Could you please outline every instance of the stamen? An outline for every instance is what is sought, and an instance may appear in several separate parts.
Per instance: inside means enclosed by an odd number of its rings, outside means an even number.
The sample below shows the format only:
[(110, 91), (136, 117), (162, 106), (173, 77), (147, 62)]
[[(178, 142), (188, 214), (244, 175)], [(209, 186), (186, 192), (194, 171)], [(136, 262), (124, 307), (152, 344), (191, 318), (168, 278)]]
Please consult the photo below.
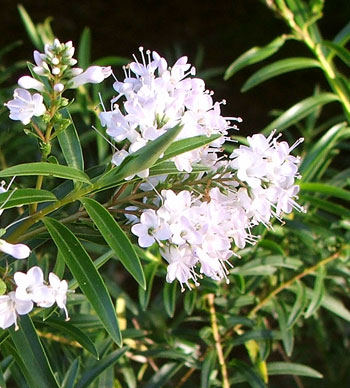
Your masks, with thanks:
[(92, 130), (93, 129), (110, 145), (111, 145), (111, 146), (115, 151), (119, 151), (119, 149), (107, 138), (100, 132), (99, 131), (96, 127), (92, 126)]

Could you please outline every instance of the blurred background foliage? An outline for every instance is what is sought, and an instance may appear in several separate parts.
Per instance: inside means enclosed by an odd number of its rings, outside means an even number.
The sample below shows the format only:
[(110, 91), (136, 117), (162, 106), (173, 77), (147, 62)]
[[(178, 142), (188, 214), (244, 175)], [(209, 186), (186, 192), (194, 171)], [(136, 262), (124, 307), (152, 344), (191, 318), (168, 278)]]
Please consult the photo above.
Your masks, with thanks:
[[(147, 1), (140, 3), (102, 1), (62, 3), (57, 1), (45, 2), (24, 1), (23, 5), (36, 24), (51, 15), (53, 30), (61, 41), (72, 40), (77, 44), (80, 65), (112, 63), (118, 69), (140, 45), (159, 51), (170, 62), (180, 54), (187, 54), (218, 100), (226, 98), (226, 113), (244, 117), (239, 137), (260, 131), (268, 133), (276, 127), (290, 142), (304, 136), (300, 202), (309, 209), (306, 214), (298, 213), (288, 217), (284, 226), (275, 223), (272, 231), (261, 231), (262, 241), (240, 252), (242, 259), (234, 258), (229, 285), (203, 279), (200, 288), (181, 294), (178, 286), (165, 283), (165, 267), (158, 263), (156, 250), (138, 251), (143, 264), (148, 286), (146, 292), (138, 287), (118, 261), (112, 260), (100, 270), (115, 303), (125, 344), (130, 347), (119, 351), (106, 335), (83, 295), (77, 293), (70, 298), (70, 308), (76, 308), (68, 327), (54, 317), (43, 321), (39, 313), (34, 322), (55, 374), (62, 387), (229, 387), (346, 387), (350, 380), (350, 359), (343, 356), (350, 352), (349, 253), (350, 218), (349, 119), (349, 77), (350, 3), (344, 1), (317, 1), (286, 0), (248, 1), (157, 2)], [(50, 36), (49, 25), (32, 30), (32, 42), (26, 37), (15, 3), (3, 1), (8, 16), (1, 26), (1, 102), (8, 100), (17, 77), (27, 60), (32, 60), (33, 43), (38, 49), (42, 43), (35, 34), (42, 28)], [(111, 87), (95, 85), (81, 89), (71, 111), (80, 135), (87, 168), (106, 162), (111, 155), (108, 147), (90, 128), (92, 124), (99, 128), (96, 112), (99, 91), (108, 100)], [(35, 141), (22, 135), (20, 127), (9, 121), (3, 106), (0, 111), (1, 124), (0, 149), (0, 168), (32, 160), (36, 150)], [(32, 387), (25, 379), (19, 362), (15, 363), (11, 344), (2, 348), (1, 378), (8, 379), (8, 387)], [(74, 231), (94, 258), (104, 264), (109, 251), (99, 233), (87, 223)], [(40, 259), (45, 263), (52, 252), (51, 247)], [(30, 323), (24, 322), (27, 333), (31, 333)], [(58, 146), (54, 155), (63, 160)]]

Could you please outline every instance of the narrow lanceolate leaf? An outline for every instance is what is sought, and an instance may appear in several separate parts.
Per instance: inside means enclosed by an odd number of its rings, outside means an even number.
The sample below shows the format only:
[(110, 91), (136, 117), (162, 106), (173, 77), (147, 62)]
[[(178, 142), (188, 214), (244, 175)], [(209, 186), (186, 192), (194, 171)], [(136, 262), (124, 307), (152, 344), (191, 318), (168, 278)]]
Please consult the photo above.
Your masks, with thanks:
[(113, 249), (115, 253), (129, 273), (134, 277), (141, 287), (146, 288), (146, 283), (142, 267), (139, 258), (128, 237), (113, 217), (103, 206), (93, 199), (83, 198), (81, 201), (88, 213), (90, 217), (102, 235), (109, 246), (109, 247)]
[(64, 119), (68, 119), (72, 122), (67, 128), (59, 133), (57, 137), (62, 151), (68, 166), (80, 170), (84, 171), (84, 164), (82, 151), (78, 134), (71, 116), (67, 108), (60, 111)]
[(33, 163), (21, 164), (1, 170), (0, 172), (0, 177), (25, 176), (35, 175), (52, 176), (59, 178), (75, 180), (86, 183), (90, 183), (88, 176), (83, 172), (74, 168), (69, 167), (62, 165), (55, 164), (42, 162), (37, 162)]
[(235, 359), (230, 362), (230, 366), (239, 371), (242, 376), (243, 376), (245, 381), (249, 384), (250, 387), (255, 388), (267, 388), (266, 385), (262, 379), (254, 369), (243, 361), (237, 360)]
[(275, 305), (278, 316), (278, 320), (282, 338), (283, 345), (287, 355), (290, 357), (292, 353), (293, 349), (294, 343), (293, 331), (291, 327), (288, 327), (287, 322), (287, 315), (285, 306), (282, 302), (280, 303), (276, 302), (275, 300)]
[(280, 132), (298, 122), (320, 107), (328, 103), (339, 100), (338, 96), (334, 94), (330, 93), (323, 93), (315, 96), (309, 97), (294, 105), (286, 111), (275, 120), (262, 130), (262, 134), (268, 135), (274, 130)]
[(170, 283), (166, 282), (165, 281), (163, 292), (163, 300), (165, 308), (166, 311), (170, 318), (174, 316), (176, 300), (176, 296), (177, 282)]
[(148, 305), (152, 288), (154, 277), (156, 273), (159, 263), (157, 262), (151, 262), (145, 266), (145, 267), (146, 289), (139, 287), (139, 302), (143, 311), (145, 311)]
[(350, 51), (340, 45), (336, 44), (336, 43), (328, 41), (324, 41), (323, 40), (322, 45), (327, 47), (331, 49), (331, 56), (337, 55), (347, 66), (350, 66)]
[(72, 363), (66, 373), (62, 383), (62, 388), (74, 388), (75, 386), (75, 382), (78, 375), (79, 370), (80, 366), (80, 359), (78, 358), (76, 358)]
[(146, 384), (143, 388), (160, 388), (166, 386), (167, 383), (177, 371), (181, 368), (183, 364), (181, 363), (170, 363), (163, 365), (158, 371), (154, 373), (152, 377)]
[(201, 370), (201, 383), (200, 388), (210, 388), (211, 384), (210, 383), (210, 378), (213, 371), (215, 367), (216, 359), (216, 352), (215, 350), (211, 350), (206, 356), (203, 363)]
[(267, 58), (275, 53), (282, 47), (286, 40), (286, 36), (280, 36), (275, 39), (267, 45), (262, 47), (254, 47), (243, 54), (234, 61), (228, 68), (225, 73), (224, 79), (227, 80), (235, 73), (239, 70), (245, 67), (261, 61)]
[(81, 289), (88, 299), (95, 310), (105, 328), (115, 342), (121, 347), (121, 335), (115, 310), (111, 299), (104, 282), (95, 267), (90, 257), (75, 235), (65, 226), (56, 220), (51, 218), (47, 218), (43, 220), (52, 238), (65, 260), (68, 267), (78, 283)]
[(302, 282), (298, 281), (296, 282), (297, 288), (297, 290), (296, 299), (287, 321), (287, 328), (291, 328), (297, 321), (300, 316), (303, 312), (306, 305), (307, 298), (306, 297), (306, 289)]
[(296, 57), (294, 58), (290, 58), (277, 61), (264, 67), (255, 73), (246, 81), (241, 90), (242, 92), (246, 91), (267, 80), (282, 74), (297, 70), (308, 68), (320, 67), (320, 63), (315, 59), (300, 57)]
[(304, 376), (316, 378), (323, 378), (323, 375), (314, 369), (305, 365), (295, 363), (287, 362), (272, 362), (267, 365), (269, 375), (291, 375)]
[[(16, 191), (12, 191), (6, 192), (0, 194), (0, 206), (4, 206), (1, 208), (6, 209), (16, 207), (33, 203), (38, 203), (45, 202), (56, 201), (57, 199), (53, 193), (45, 190), (33, 189), (17, 189)], [(10, 198), (7, 202), (7, 200), (10, 196)]]
[(58, 388), (59, 386), (50, 365), (44, 350), (31, 320), (28, 315), (21, 316), (19, 324), (20, 328), (16, 331), (14, 328), (10, 328), (10, 334), (16, 348), (19, 356), (23, 363), (19, 365), (28, 383), (31, 388)]
[(92, 382), (102, 373), (110, 366), (115, 364), (118, 360), (128, 349), (128, 347), (124, 347), (124, 348), (114, 351), (91, 367), (82, 375), (78, 383), (73, 388), (85, 388), (89, 387)]
[(51, 317), (51, 318), (45, 321), (45, 325), (57, 330), (66, 337), (70, 337), (77, 342), (85, 349), (89, 352), (97, 359), (99, 358), (98, 352), (94, 344), (90, 338), (82, 331), (78, 328), (72, 324), (63, 320)]
[(91, 62), (91, 32), (89, 28), (85, 27), (81, 35), (79, 43), (78, 56), (78, 62), (80, 67), (84, 69), (88, 67)]
[(38, 33), (36, 28), (30, 17), (25, 9), (22, 5), (18, 5), (18, 10), (23, 23), (28, 35), (35, 47), (41, 51), (42, 51), (43, 45), (39, 34)]
[(338, 187), (323, 183), (311, 182), (301, 182), (303, 183), (298, 183), (299, 186), (301, 191), (308, 191), (312, 192), (325, 194), (332, 197), (339, 198), (350, 201), (350, 191)]
[(101, 179), (104, 183), (113, 182), (118, 182), (128, 177), (153, 166), (159, 158), (174, 141), (183, 128), (180, 124), (170, 129), (164, 134), (158, 138), (150, 142), (140, 149), (126, 157), (122, 164), (118, 167), (113, 169), (104, 175)]
[(348, 131), (347, 123), (339, 123), (328, 130), (313, 146), (308, 152), (304, 158), (300, 167), (300, 171), (302, 175), (302, 182), (306, 182), (312, 180), (315, 176), (321, 167), (324, 161), (328, 159), (328, 155), (334, 148), (334, 147), (346, 131)]
[(312, 297), (311, 302), (307, 309), (305, 313), (305, 318), (307, 318), (311, 316), (321, 305), (322, 300), (325, 290), (324, 282), (324, 278), (326, 274), (326, 271), (325, 266), (320, 266), (317, 271), (317, 275), (315, 283), (314, 291)]
[(158, 162), (162, 162), (168, 159), (184, 153), (204, 146), (223, 136), (219, 134), (215, 135), (207, 136), (197, 136), (183, 139), (176, 141), (168, 147), (164, 155)]

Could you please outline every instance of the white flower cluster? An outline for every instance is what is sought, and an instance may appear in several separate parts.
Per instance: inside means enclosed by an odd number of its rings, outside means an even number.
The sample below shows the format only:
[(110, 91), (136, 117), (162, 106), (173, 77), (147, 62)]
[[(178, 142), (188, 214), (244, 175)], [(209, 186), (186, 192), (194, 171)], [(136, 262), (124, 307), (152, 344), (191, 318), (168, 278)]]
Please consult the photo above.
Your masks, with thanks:
[[(33, 116), (41, 116), (46, 112), (47, 108), (43, 101), (43, 94), (50, 94), (54, 101), (57, 101), (57, 97), (66, 89), (75, 88), (87, 83), (99, 83), (111, 75), (112, 71), (110, 67), (91, 66), (85, 72), (82, 68), (72, 67), (78, 62), (73, 57), (75, 50), (71, 41), (66, 43), (62, 43), (56, 38), (52, 44), (46, 44), (44, 48), (44, 53), (35, 50), (33, 55), (35, 64), (32, 71), (36, 74), (36, 78), (28, 76), (22, 76), (18, 81), (19, 88), (15, 89), (13, 99), (4, 104), (10, 111), (10, 118), (13, 120), (19, 120), (25, 125), (29, 124)], [(32, 89), (40, 92), (33, 95), (26, 89)], [(43, 81), (46, 77), (46, 82)]]
[(17, 316), (27, 314), (33, 309), (35, 302), (38, 307), (50, 307), (55, 303), (65, 311), (66, 319), (68, 321), (68, 312), (66, 308), (66, 295), (68, 288), (68, 284), (65, 280), (61, 281), (53, 272), (49, 273), (49, 284), (45, 284), (43, 273), (40, 267), (36, 266), (29, 269), (28, 273), (18, 272), (14, 273), (14, 280), (17, 286), (16, 290), (9, 293), (10, 294), (0, 296), (0, 328), (5, 329), (15, 324), (16, 331), (18, 329), (17, 320)]
[[(112, 163), (118, 166), (128, 154), (134, 152), (179, 123), (184, 126), (177, 140), (200, 136), (221, 135), (209, 145), (182, 154), (172, 159), (179, 171), (190, 173), (196, 163), (210, 167), (210, 178), (202, 190), (182, 191), (162, 190), (159, 203), (151, 202), (144, 198), (143, 204), (146, 209), (142, 211), (141, 216), (131, 215), (126, 217), (133, 225), (130, 230), (138, 237), (138, 244), (144, 248), (159, 243), (161, 254), (168, 263), (167, 282), (177, 279), (183, 288), (184, 283), (190, 288), (190, 279), (196, 286), (201, 275), (205, 275), (215, 280), (227, 279), (229, 260), (235, 254), (234, 246), (242, 250), (248, 243), (254, 244), (259, 237), (252, 234), (252, 228), (260, 223), (270, 228), (272, 216), (280, 220), (284, 213), (290, 213), (292, 209), (303, 210), (295, 201), (299, 188), (294, 182), (299, 177), (298, 170), (300, 159), (289, 154), (303, 139), (298, 140), (291, 148), (286, 142), (278, 142), (273, 132), (269, 137), (259, 134), (247, 138), (249, 146), (240, 146), (229, 157), (218, 154), (223, 143), (229, 139), (228, 132), (230, 128), (238, 129), (229, 121), (242, 119), (233, 117), (225, 118), (220, 114), (220, 103), (212, 101), (212, 92), (207, 91), (203, 80), (194, 77), (195, 69), (187, 61), (187, 57), (182, 57), (170, 68), (165, 60), (156, 53), (146, 52), (147, 60), (141, 47), (142, 64), (135, 60), (125, 68), (125, 78), (123, 82), (116, 81), (112, 87), (120, 94), (111, 100), (112, 110), (100, 113), (101, 123), (108, 128), (106, 132), (123, 148), (113, 156)], [(163, 176), (151, 178), (141, 185), (140, 189), (151, 189), (167, 177)], [(137, 174), (142, 178), (148, 177), (148, 169)], [(138, 210), (134, 205), (125, 209), (134, 213)], [(117, 104), (124, 100), (122, 107)], [(200, 177), (205, 180), (205, 172)]]
[[(40, 267), (34, 266), (27, 273), (17, 272), (14, 275), (14, 281), (17, 286), (16, 290), (10, 292), (6, 295), (0, 295), (0, 328), (5, 329), (15, 324), (16, 331), (18, 327), (17, 322), (17, 316), (29, 313), (33, 308), (35, 302), (38, 307), (50, 307), (56, 302), (59, 307), (63, 309), (68, 321), (68, 312), (66, 306), (66, 296), (68, 288), (68, 284), (66, 280), (61, 281), (54, 273), (49, 273), (49, 284), (45, 284), (43, 273)], [(0, 251), (17, 259), (24, 259), (28, 258), (31, 252), (30, 248), (26, 245), (20, 243), (16, 244), (12, 244), (2, 239), (0, 239)], [(7, 188), (5, 188), (5, 182), (1, 183), (0, 188), (0, 194), (8, 191), (13, 180), (13, 178)], [(10, 199), (11, 193), (0, 208), (0, 216), (2, 213), (4, 204)], [(6, 229), (0, 229), (0, 237), (6, 232)]]
[[(157, 138), (180, 122), (184, 127), (176, 140), (202, 135), (208, 136), (217, 134), (222, 135), (219, 139), (211, 143), (209, 147), (200, 148), (177, 156), (172, 159), (179, 171), (191, 172), (193, 164), (197, 163), (213, 165), (215, 161), (209, 155), (223, 144), (228, 128), (233, 128), (228, 120), (242, 120), (238, 118), (225, 118), (221, 116), (220, 103), (213, 101), (212, 93), (205, 89), (205, 82), (201, 79), (188, 77), (195, 74), (195, 68), (187, 62), (187, 57), (180, 57), (170, 69), (165, 59), (155, 52), (146, 51), (147, 61), (141, 46), (142, 63), (132, 62), (125, 69), (125, 78), (123, 82), (116, 81), (113, 85), (114, 89), (118, 92), (118, 96), (111, 100), (112, 110), (100, 113), (101, 124), (107, 127), (107, 133), (118, 143), (123, 142), (121, 150), (116, 152), (112, 160), (115, 165), (119, 166), (127, 155), (145, 146), (148, 142)], [(148, 177), (148, 169), (137, 174), (141, 177)], [(119, 109), (118, 101), (123, 97), (123, 109)]]

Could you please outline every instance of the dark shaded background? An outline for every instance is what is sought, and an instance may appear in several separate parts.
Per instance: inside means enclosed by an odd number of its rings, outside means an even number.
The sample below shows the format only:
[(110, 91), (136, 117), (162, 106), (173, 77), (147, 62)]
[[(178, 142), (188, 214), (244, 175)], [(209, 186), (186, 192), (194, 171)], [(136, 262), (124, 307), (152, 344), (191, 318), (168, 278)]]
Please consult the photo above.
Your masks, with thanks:
[[(259, 0), (248, 0), (156, 1), (148, 0), (138, 1), (94, 0), (90, 1), (24, 0), (22, 3), (36, 24), (49, 16), (53, 16), (52, 27), (58, 38), (62, 41), (72, 40), (77, 45), (81, 33), (85, 26), (90, 26), (92, 34), (92, 60), (97, 59), (103, 56), (114, 55), (128, 57), (137, 52), (140, 45), (157, 51), (168, 59), (169, 64), (180, 54), (189, 56), (190, 62), (196, 64), (199, 71), (217, 68), (224, 69), (243, 52), (255, 45), (265, 45), (279, 34), (288, 31), (283, 22), (275, 18), (271, 11)], [(239, 91), (247, 77), (262, 64), (240, 71), (226, 83), (222, 78), (223, 73), (207, 80), (208, 87), (216, 90), (215, 99), (220, 101), (223, 97), (228, 101), (223, 113), (230, 116), (241, 116), (245, 121), (239, 126), (243, 132), (253, 132), (260, 130), (272, 120), (267, 113), (274, 108), (283, 109), (312, 94), (315, 83), (320, 82), (323, 87), (323, 76), (316, 70), (307, 70), (296, 72), (292, 75), (283, 75), (272, 81), (267, 82), (244, 94)], [(33, 48), (26, 34), (17, 10), (17, 2), (12, 0), (1, 0), (1, 6), (4, 17), (0, 26), (0, 47), (19, 39), (23, 41), (23, 45), (4, 59), (9, 63), (15, 59), (32, 59)], [(325, 38), (330, 39), (350, 20), (350, 0), (326, 0), (324, 18), (319, 25)], [(273, 60), (288, 56), (310, 55), (302, 45), (288, 42), (279, 54), (274, 56)], [(198, 67), (199, 54), (203, 55)]]

